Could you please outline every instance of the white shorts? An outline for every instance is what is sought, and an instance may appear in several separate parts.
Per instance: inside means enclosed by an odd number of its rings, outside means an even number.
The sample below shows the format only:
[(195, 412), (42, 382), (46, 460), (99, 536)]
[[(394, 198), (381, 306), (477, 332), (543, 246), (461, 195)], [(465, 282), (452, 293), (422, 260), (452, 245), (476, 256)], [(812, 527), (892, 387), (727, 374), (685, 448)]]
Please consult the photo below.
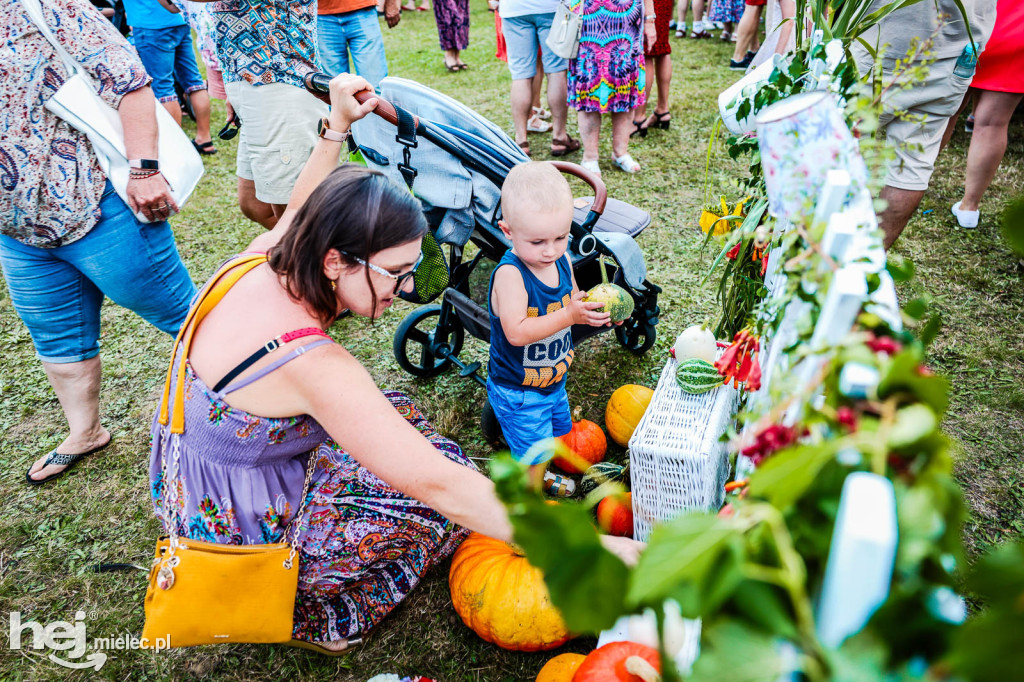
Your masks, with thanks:
[(317, 122), (328, 113), (328, 106), (306, 91), (292, 85), (277, 83), (255, 86), (243, 81), (224, 83), (227, 96), (242, 122), (238, 144), (236, 173), (240, 178), (254, 181), (256, 198), (266, 203), (286, 205), (294, 185), (317, 140)]

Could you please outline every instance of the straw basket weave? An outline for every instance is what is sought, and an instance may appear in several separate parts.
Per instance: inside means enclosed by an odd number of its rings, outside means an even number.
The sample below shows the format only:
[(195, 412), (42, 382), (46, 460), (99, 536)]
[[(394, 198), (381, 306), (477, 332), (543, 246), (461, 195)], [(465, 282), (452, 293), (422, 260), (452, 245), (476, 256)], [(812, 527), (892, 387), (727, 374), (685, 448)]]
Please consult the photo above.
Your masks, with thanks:
[(634, 516), (634, 538), (645, 541), (649, 538), (653, 525), (686, 509), (717, 509), (722, 503), (730, 469), (726, 444), (719, 440), (733, 419), (738, 403), (738, 392), (730, 387), (720, 387), (703, 394), (694, 395), (683, 392), (676, 382), (676, 361), (670, 358), (662, 373), (650, 404), (629, 442), (631, 485)]

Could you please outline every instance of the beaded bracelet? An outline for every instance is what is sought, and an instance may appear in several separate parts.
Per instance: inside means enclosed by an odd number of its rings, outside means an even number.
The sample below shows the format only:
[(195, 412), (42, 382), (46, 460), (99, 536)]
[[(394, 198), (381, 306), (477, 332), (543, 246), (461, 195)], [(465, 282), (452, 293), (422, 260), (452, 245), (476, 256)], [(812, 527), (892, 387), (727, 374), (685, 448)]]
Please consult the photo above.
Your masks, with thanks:
[(129, 169), (129, 179), (146, 179), (161, 174), (159, 170), (151, 169)]

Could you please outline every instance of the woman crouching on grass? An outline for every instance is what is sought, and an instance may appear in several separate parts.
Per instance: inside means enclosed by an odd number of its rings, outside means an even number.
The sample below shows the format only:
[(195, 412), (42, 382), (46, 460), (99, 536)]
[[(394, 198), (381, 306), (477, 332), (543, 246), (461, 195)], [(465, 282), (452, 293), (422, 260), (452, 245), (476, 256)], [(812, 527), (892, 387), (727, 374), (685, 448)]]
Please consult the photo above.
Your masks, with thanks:
[[(418, 203), (407, 190), (379, 173), (355, 165), (336, 166), (344, 143), (321, 138), (298, 180), (288, 208), (274, 230), (257, 238), (235, 261), (251, 265), (197, 325), (186, 359), (177, 356), (173, 370), (185, 361), (183, 391), (172, 390), (167, 409), (154, 420), (151, 480), (157, 516), (169, 514), (182, 537), (231, 544), (279, 543), (302, 500), (308, 457), (316, 458), (309, 489), (314, 492), (301, 520), (300, 576), (294, 616), (294, 642), (327, 653), (339, 653), (358, 641), (355, 637), (377, 624), (419, 581), (426, 570), (450, 554), (470, 529), (504, 540), (511, 540), (511, 525), (490, 481), (476, 470), (456, 444), (438, 434), (405, 395), (381, 392), (363, 365), (324, 332), (344, 309), (371, 318), (379, 317), (401, 291), (410, 288), (426, 225)], [(344, 73), (331, 82), (330, 130), (343, 131), (375, 108), (376, 99), (359, 105), (353, 94), (372, 88), (364, 79)], [(177, 450), (175, 484), (165, 490), (161, 468), (169, 410), (185, 421)], [(606, 545), (629, 563), (635, 561), (641, 544), (621, 538), (606, 538)]]

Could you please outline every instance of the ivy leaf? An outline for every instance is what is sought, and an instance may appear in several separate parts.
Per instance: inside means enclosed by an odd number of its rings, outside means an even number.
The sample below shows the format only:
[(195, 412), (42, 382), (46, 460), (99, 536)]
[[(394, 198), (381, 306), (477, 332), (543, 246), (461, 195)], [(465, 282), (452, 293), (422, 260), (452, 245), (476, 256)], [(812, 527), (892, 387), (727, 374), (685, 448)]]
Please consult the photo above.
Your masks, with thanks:
[(894, 253), (887, 254), (886, 269), (896, 283), (903, 282), (912, 279), (915, 273), (915, 268), (913, 262)]
[(928, 320), (920, 332), (920, 340), (925, 347), (930, 346), (942, 328), (943, 322), (941, 314), (935, 312)]
[(750, 478), (749, 492), (751, 496), (766, 500), (778, 509), (784, 511), (804, 495), (824, 466), (833, 459), (840, 448), (846, 445), (845, 439), (834, 439), (822, 443), (808, 444), (786, 449), (771, 456), (758, 467)]
[(787, 673), (799, 672), (799, 656), (783, 656), (781, 643), (767, 634), (735, 620), (723, 620), (705, 625), (702, 638), (702, 652), (695, 662), (692, 673), (688, 678), (688, 682), (708, 681), (749, 682), (780, 679)]
[(679, 602), (685, 617), (696, 617), (710, 611), (727, 598), (742, 579), (742, 540), (740, 528), (732, 521), (700, 512), (690, 512), (655, 527), (630, 581), (627, 600), (631, 607), (661, 603), (666, 598), (674, 598)]
[(789, 638), (796, 638), (798, 633), (790, 607), (781, 595), (779, 588), (762, 582), (751, 580), (744, 580), (736, 588), (730, 603), (730, 608), (743, 615), (754, 624), (769, 633)]
[(922, 374), (919, 369), (921, 365), (921, 350), (912, 346), (906, 348), (892, 358), (887, 369), (885, 369), (877, 390), (880, 398), (884, 399), (897, 392), (906, 391), (914, 395), (927, 404), (941, 417), (945, 412), (948, 406), (949, 381), (940, 375)]
[(1002, 234), (1010, 249), (1019, 257), (1024, 257), (1024, 196), (1008, 204), (1003, 213), (1001, 223)]
[(873, 682), (887, 678), (885, 665), (888, 654), (885, 644), (872, 634), (864, 631), (847, 639), (838, 650), (831, 652), (830, 661), (832, 667), (831, 678), (848, 682)]

